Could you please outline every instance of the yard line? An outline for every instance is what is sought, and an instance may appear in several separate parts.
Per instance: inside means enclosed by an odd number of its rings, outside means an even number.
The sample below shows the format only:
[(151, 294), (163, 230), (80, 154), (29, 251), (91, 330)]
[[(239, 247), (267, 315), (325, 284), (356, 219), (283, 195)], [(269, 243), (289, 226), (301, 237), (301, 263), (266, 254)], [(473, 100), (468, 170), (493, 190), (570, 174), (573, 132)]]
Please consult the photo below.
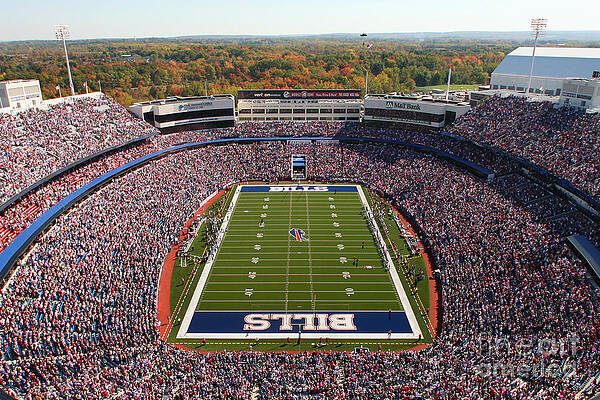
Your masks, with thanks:
[[(270, 233), (263, 233), (263, 239), (267, 241), (277, 241), (282, 242), (284, 241), (280, 236), (273, 233), (276, 230), (272, 228), (271, 229)], [(364, 236), (357, 239), (348, 238), (348, 234), (347, 232), (352, 230), (344, 229), (347, 236), (343, 236), (345, 241), (355, 241), (359, 242), (363, 241), (368, 238), (368, 239), (372, 238), (372, 234), (367, 230), (359, 230), (364, 232), (368, 232)], [(325, 237), (329, 239), (335, 233), (336, 229), (333, 228), (328, 231), (332, 234), (331, 235), (321, 234), (316, 234), (312, 237)], [(228, 232), (228, 237), (239, 237), (246, 238), (246, 241), (250, 241), (253, 239), (249, 239), (247, 233), (241, 234), (229, 234)], [(273, 238), (269, 239), (269, 236), (278, 236), (278, 239)], [(231, 245), (228, 245), (224, 247), (235, 247)], [(324, 245), (319, 247), (329, 247)], [(240, 240), (235, 241), (239, 242)], [(283, 229), (280, 230), (283, 231)]]
[[(299, 257), (294, 260), (327, 261), (332, 262), (332, 257), (326, 258), (315, 258), (311, 259), (310, 255), (304, 258)], [(373, 263), (375, 268), (375, 262), (380, 264), (381, 260), (380, 258), (360, 258), (361, 263), (365, 262)], [(223, 258), (219, 260), (220, 262), (227, 261), (231, 261), (240, 262), (239, 258), (231, 259), (227, 259)], [(265, 258), (261, 260), (266, 262), (274, 261), (278, 261), (282, 260), (277, 258), (267, 259)], [(340, 255), (342, 254), (340, 251)], [(250, 260), (247, 261), (250, 262)], [(240, 265), (243, 266), (245, 265)]]
[[(286, 268), (282, 264), (260, 265), (256, 265), (252, 263), (244, 264), (221, 265), (215, 269), (219, 271), (237, 269), (255, 268), (260, 269), (268, 269), (275, 270), (282, 269), (286, 272)], [(384, 267), (380, 265), (373, 265), (373, 268), (366, 268), (362, 266), (357, 267), (347, 263), (344, 264), (340, 263), (333, 266), (330, 259), (330, 263), (325, 263), (321, 264), (313, 265), (313, 269), (318, 268), (325, 269), (323, 268), (336, 269), (344, 269), (352, 271), (358, 271), (365, 270), (369, 271), (382, 269)], [(291, 263), (289, 269), (298, 269), (305, 268), (306, 270), (306, 265), (293, 265)]]
[[(247, 277), (247, 274), (226, 273), (228, 274), (214, 274), (211, 276), (224, 276), (222, 277), (229, 276), (240, 276)], [(317, 276), (336, 276), (336, 277), (340, 274), (334, 273), (315, 273), (312, 275)], [(386, 276), (386, 277), (390, 274), (385, 273), (377, 274), (368, 274), (364, 273), (366, 274), (361, 274), (361, 276)], [(285, 276), (285, 274), (269, 273), (271, 274), (267, 273), (265, 274), (261, 274), (261, 276)], [(295, 274), (291, 273), (290, 276), (305, 276), (305, 274)], [(247, 284), (247, 281), (243, 281), (246, 282)]]
[[(365, 230), (369, 228), (365, 225), (364, 221), (357, 222), (355, 223), (351, 223), (346, 221), (344, 222), (344, 226), (346, 227), (351, 226), (362, 227), (365, 229), (348, 229), (351, 230)], [(326, 223), (315, 223), (315, 226), (327, 226), (328, 228), (320, 228), (320, 230), (327, 229), (327, 230), (331, 230), (333, 228), (329, 228), (333, 226), (331, 221), (330, 221)], [(240, 227), (247, 228), (248, 222), (242, 222), (244, 223), (239, 223), (231, 224), (232, 229), (233, 228)], [(285, 225), (280, 225), (279, 227), (280, 229)], [(275, 225), (276, 229), (277, 225)]]
[(309, 267), (310, 287), (311, 299), (313, 302), (313, 311), (315, 311), (316, 304), (315, 303), (314, 289), (313, 285), (312, 272), (312, 260), (311, 241), (310, 239), (311, 235), (310, 231), (311, 231), (310, 223), (309, 208), (308, 196), (308, 192), (306, 192), (305, 199), (306, 210), (307, 228), (307, 233), (309, 238), (308, 245), (308, 255)]
[[(249, 255), (247, 254), (254, 255), (258, 255), (257, 251), (255, 250), (253, 251), (246, 251), (248, 252), (240, 251), (236, 251), (235, 254), (238, 255)], [(319, 250), (315, 251), (315, 254), (326, 254), (331, 255), (331, 246), (329, 246), (329, 251), (325, 250)], [(263, 256), (266, 254), (270, 254), (281, 255), (280, 251), (277, 252), (269, 251), (262, 252), (261, 250), (260, 255)], [(360, 249), (360, 246), (356, 245), (358, 246), (344, 246), (345, 249), (350, 249), (354, 248), (356, 249)], [(278, 260), (278, 258), (267, 258), (263, 257), (263, 259), (268, 260)], [(303, 253), (300, 251), (298, 251), (298, 254)]]
[[(317, 280), (312, 282), (314, 283), (321, 284), (331, 284), (344, 285), (351, 284), (355, 285), (359, 284), (370, 285), (389, 285), (389, 282), (381, 281), (371, 282), (373, 281), (359, 281), (355, 280), (341, 281), (327, 281), (329, 280), (321, 281)], [(209, 283), (207, 286), (214, 285), (228, 285), (239, 284), (248, 285), (248, 280), (236, 281), (229, 281), (224, 282), (217, 282), (219, 281)], [(255, 279), (256, 282), (262, 284), (281, 284), (281, 280), (271, 281), (264, 281)], [(295, 284), (311, 283), (310, 281), (294, 281)], [(265, 276), (265, 273), (260, 275)], [(257, 292), (261, 292), (258, 289)]]
[[(356, 218), (358, 216), (354, 213), (343, 213), (335, 210), (330, 212), (319, 214), (315, 214), (312, 216), (314, 220), (319, 222), (328, 221), (328, 218), (330, 218), (332, 213), (337, 215), (341, 218), (352, 219), (356, 222), (361, 221), (360, 219)], [(261, 213), (258, 212), (253, 215), (236, 214), (236, 224), (240, 225), (243, 223), (247, 223), (247, 221), (252, 221), (257, 220)], [(272, 210), (263, 210), (266, 211), (271, 211), (269, 214), (275, 217), (280, 217), (282, 218), (286, 216), (286, 214), (282, 213), (281, 214), (272, 212)], [(356, 213), (360, 212), (357, 209)]]
[[(387, 294), (387, 293), (391, 294), (395, 293), (394, 289), (370, 290), (365, 290), (359, 289), (355, 290), (355, 294), (374, 293)], [(224, 290), (208, 289), (204, 291), (207, 293), (228, 293), (243, 294), (243, 291), (237, 290)], [(253, 290), (254, 295), (264, 293), (280, 293), (280, 290)], [(335, 294), (345, 293), (345, 291), (341, 289), (337, 290), (324, 290), (320, 291), (321, 294), (328, 293), (337, 293)], [(305, 290), (290, 290), (289, 293), (305, 293)], [(392, 299), (384, 299), (394, 301), (395, 297)], [(256, 299), (260, 302), (262, 300)], [(297, 301), (296, 299), (291, 301)]]
[(288, 218), (289, 216), (288, 223), (287, 246), (287, 262), (286, 267), (285, 290), (285, 315), (288, 311), (288, 300), (289, 280), (290, 260), (291, 238), (291, 234), (288, 232), (293, 228), (291, 227), (292, 221), (292, 193), (289, 194), (290, 200), (289, 199)]
[[(337, 304), (358, 303), (377, 303), (388, 302), (396, 307), (400, 304), (395, 300), (383, 299), (353, 299), (347, 298), (342, 302), (338, 299), (323, 300), (323, 303), (332, 304), (332, 303)], [(203, 300), (204, 303), (235, 303), (239, 304), (241, 300), (235, 299), (217, 299), (213, 300), (209, 299), (207, 300)], [(282, 303), (282, 300), (260, 299), (262, 300), (256, 300), (257, 303)], [(296, 303), (313, 303), (309, 300), (304, 300), (298, 299), (296, 300), (291, 300), (291, 302)], [(362, 311), (368, 311), (366, 310), (359, 310)], [(372, 311), (377, 311), (375, 310), (369, 310)]]

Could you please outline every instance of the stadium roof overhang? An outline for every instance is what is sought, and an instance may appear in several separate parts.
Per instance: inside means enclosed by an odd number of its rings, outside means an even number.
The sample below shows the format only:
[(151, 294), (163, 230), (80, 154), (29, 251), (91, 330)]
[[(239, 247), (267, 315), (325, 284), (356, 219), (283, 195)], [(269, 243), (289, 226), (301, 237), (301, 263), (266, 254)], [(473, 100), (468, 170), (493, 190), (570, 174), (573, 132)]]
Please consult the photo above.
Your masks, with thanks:
[(568, 241), (575, 250), (586, 262), (595, 275), (595, 279), (600, 279), (600, 251), (585, 237), (581, 235), (573, 235), (568, 237)]

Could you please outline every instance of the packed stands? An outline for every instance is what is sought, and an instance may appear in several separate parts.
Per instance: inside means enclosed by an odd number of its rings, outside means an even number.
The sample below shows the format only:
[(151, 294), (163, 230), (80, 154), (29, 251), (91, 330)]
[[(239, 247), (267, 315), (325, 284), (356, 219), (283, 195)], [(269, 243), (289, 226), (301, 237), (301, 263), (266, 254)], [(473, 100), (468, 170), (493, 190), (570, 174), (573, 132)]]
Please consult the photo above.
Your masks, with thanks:
[(126, 163), (158, 149), (152, 141), (140, 146), (136, 146), (105, 157), (93, 163), (83, 166), (61, 176), (18, 201), (13, 205), (0, 214), (0, 252), (21, 232), (43, 213), (67, 195), (105, 173)]
[(123, 107), (105, 95), (96, 94), (92, 96), (75, 97), (65, 102), (49, 106), (47, 110), (33, 109), (15, 114), (0, 114), (0, 203), (51, 173), (79, 159), (104, 149), (153, 132), (154, 128), (129, 114)]
[[(108, 171), (136, 158), (178, 144), (222, 138), (242, 138), (284, 136), (298, 137), (303, 136), (341, 136), (397, 140), (429, 146), (440, 149), (493, 169), (500, 170), (506, 167), (495, 160), (499, 157), (490, 153), (482, 155), (482, 150), (474, 151), (468, 148), (467, 144), (449, 137), (414, 131), (365, 127), (359, 123), (317, 122), (306, 124), (290, 122), (249, 123), (232, 128), (182, 132), (169, 135), (153, 137), (137, 145), (113, 154), (109, 154), (95, 161), (64, 174), (26, 196), (4, 211), (0, 211), (0, 252), (26, 227), (44, 212), (63, 197)], [(136, 135), (143, 135), (147, 133), (147, 126), (140, 125)], [(3, 197), (8, 198), (12, 192)], [(85, 119), (87, 115), (79, 116)]]
[[(312, 398), (571, 398), (580, 391), (586, 396), (598, 392), (600, 309), (598, 289), (588, 283), (585, 267), (571, 252), (547, 215), (561, 215), (563, 230), (596, 232), (596, 226), (575, 210), (571, 206), (518, 175), (508, 175), (497, 181), (484, 182), (445, 162), (411, 150), (372, 145), (344, 145), (342, 158), (336, 145), (257, 143), (203, 148), (169, 155), (119, 178), (61, 218), (22, 262), (0, 296), (0, 386), (18, 396), (57, 398), (226, 398)], [(275, 181), (289, 176), (289, 155), (301, 151), (313, 160), (309, 178), (361, 182), (384, 195), (416, 223), (424, 233), (429, 250), (441, 272), (444, 326), (435, 344), (427, 349), (406, 353), (236, 353), (198, 354), (163, 345), (156, 331), (156, 286), (163, 260), (183, 223), (209, 193), (231, 182), (243, 180)]]
[[(187, 132), (150, 138), (143, 143), (77, 168), (48, 183), (0, 214), (0, 251), (23, 229), (63, 197), (101, 175), (132, 160), (176, 144), (224, 137), (305, 136), (375, 137), (424, 144), (452, 153), (501, 173), (498, 179), (486, 183), (444, 161), (410, 150), (378, 145), (341, 145), (261, 143), (210, 147), (168, 155), (115, 180), (61, 218), (21, 262), (0, 295), (0, 388), (21, 398), (175, 398), (350, 398), (573, 398), (578, 392), (586, 398), (600, 391), (600, 293), (590, 280), (585, 267), (566, 245), (565, 237), (580, 233), (599, 246), (599, 227), (573, 205), (517, 173), (511, 159), (445, 134), (367, 127), (353, 123), (319, 122), (244, 123), (234, 128)], [(289, 178), (289, 156), (297, 152), (312, 159), (309, 179), (361, 182), (393, 202), (423, 233), (429, 253), (441, 271), (443, 320), (442, 332), (432, 347), (409, 353), (221, 353), (206, 355), (183, 351), (163, 343), (156, 332), (156, 288), (162, 262), (184, 223), (208, 194), (232, 182), (246, 180), (274, 181)], [(0, 118), (0, 202), (59, 168), (102, 149), (152, 132), (149, 126), (134, 119), (109, 98), (101, 97)], [(599, 197), (600, 188), (598, 159), (598, 118), (516, 98), (491, 98), (455, 123), (449, 133), (528, 159)]]
[(482, 144), (500, 149), (516, 156), (530, 161), (560, 177), (565, 178), (573, 184), (600, 199), (600, 120), (600, 114), (587, 114), (572, 108), (557, 108), (551, 102), (531, 102), (522, 97), (509, 97), (503, 98), (495, 96), (487, 100), (458, 120), (448, 129), (451, 133)]

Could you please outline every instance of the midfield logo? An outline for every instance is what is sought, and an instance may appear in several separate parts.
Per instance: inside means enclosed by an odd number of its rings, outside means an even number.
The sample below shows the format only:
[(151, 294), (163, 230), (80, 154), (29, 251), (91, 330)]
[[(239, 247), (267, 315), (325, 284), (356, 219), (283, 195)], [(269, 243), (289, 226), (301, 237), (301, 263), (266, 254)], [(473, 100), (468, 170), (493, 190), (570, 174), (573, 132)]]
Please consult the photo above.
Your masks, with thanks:
[(308, 241), (309, 239), (305, 237), (304, 238), (305, 233), (303, 230), (295, 228), (294, 228), (289, 231), (290, 235), (296, 239), (298, 241)]

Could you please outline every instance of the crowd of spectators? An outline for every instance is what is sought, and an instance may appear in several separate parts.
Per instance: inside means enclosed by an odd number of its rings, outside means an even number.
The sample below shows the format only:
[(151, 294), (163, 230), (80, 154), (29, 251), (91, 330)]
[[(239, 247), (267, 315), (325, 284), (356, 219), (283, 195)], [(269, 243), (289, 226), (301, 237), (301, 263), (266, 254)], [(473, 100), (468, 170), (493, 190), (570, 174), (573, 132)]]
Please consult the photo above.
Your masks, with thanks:
[[(64, 174), (25, 197), (0, 214), (0, 252), (24, 229), (49, 208), (65, 196), (103, 174), (128, 162), (152, 152), (179, 144), (224, 138), (242, 137), (244, 138), (282, 136), (330, 136), (373, 137), (383, 139), (391, 139), (428, 145), (453, 153), (491, 168), (502, 169), (492, 156), (482, 156), (479, 151), (469, 150), (467, 144), (438, 134), (416, 131), (366, 127), (357, 123), (327, 122), (312, 122), (308, 124), (289, 122), (249, 123), (230, 128), (194, 131), (188, 131), (166, 135), (155, 136), (133, 147), (106, 156), (96, 161)], [(129, 121), (131, 134), (125, 138), (139, 137), (149, 132), (149, 127), (137, 122), (131, 122), (125, 110), (117, 111), (119, 106), (103, 96), (100, 100), (90, 99), (75, 100), (88, 108), (70, 116), (70, 121), (90, 119), (102, 121), (107, 116), (97, 117), (98, 108), (104, 113), (118, 114), (122, 117), (118, 121)], [(50, 111), (30, 113), (41, 120), (36, 126), (68, 126), (69, 121), (60, 123), (55, 121)], [(12, 185), (2, 186), (1, 198), (6, 199), (15, 194), (10, 187), (24, 189), (18, 178), (9, 180)], [(39, 164), (29, 159), (28, 163), (35, 164), (35, 170), (43, 170), (43, 175), (51, 172), (51, 166), (62, 167), (62, 164), (44, 164), (49, 159), (40, 159)], [(12, 151), (21, 159), (27, 159), (27, 152), (20, 154), (21, 148), (13, 147)], [(104, 130), (99, 134), (110, 134), (113, 125), (101, 125)], [(17, 164), (12, 168), (5, 168), (8, 177), (13, 169), (21, 167)], [(76, 126), (89, 126), (87, 122), (77, 122)], [(23, 121), (28, 114), (18, 114)], [(95, 148), (86, 153), (90, 154), (100, 149)], [(77, 158), (71, 158), (67, 163), (74, 162)], [(60, 105), (59, 111), (69, 105)], [(13, 123), (16, 117), (8, 117)], [(60, 120), (60, 112), (55, 119)], [(34, 183), (28, 179), (27, 185)]]
[(367, 126), (357, 122), (336, 122), (314, 121), (303, 123), (288, 121), (280, 122), (246, 122), (238, 125), (234, 128), (194, 131), (186, 131), (163, 137), (161, 141), (162, 145), (225, 138), (280, 137), (309, 137), (313, 136), (373, 138), (420, 144), (442, 150), (489, 168), (497, 172), (507, 172), (514, 168), (508, 160), (496, 152), (476, 146), (472, 146), (470, 143), (442, 133), (416, 127), (412, 128)]
[(69, 194), (107, 172), (157, 149), (156, 144), (150, 141), (104, 157), (97, 161), (86, 165), (64, 174), (48, 184), (41, 187), (20, 200), (0, 214), (0, 252), (21, 232), (44, 212)]
[[(320, 398), (570, 398), (580, 391), (586, 396), (599, 391), (599, 293), (588, 281), (586, 270), (565, 245), (564, 236), (579, 232), (600, 245), (598, 227), (572, 205), (514, 172), (512, 163), (496, 153), (446, 135), (423, 131), (366, 127), (355, 123), (317, 122), (244, 123), (234, 128), (186, 132), (152, 138), (140, 145), (106, 157), (64, 175), (35, 192), (0, 215), (0, 248), (61, 198), (104, 173), (138, 157), (176, 144), (228, 137), (293, 136), (358, 136), (397, 140), (433, 146), (506, 174), (487, 184), (443, 162), (412, 151), (368, 145), (284, 144), (276, 143), (209, 147), (168, 156), (116, 180), (61, 219), (23, 261), (0, 296), (0, 386), (14, 395), (29, 398), (161, 398)], [(441, 272), (444, 327), (433, 347), (403, 354), (385, 352), (273, 354), (255, 352), (202, 355), (183, 351), (162, 343), (156, 332), (156, 285), (162, 262), (182, 225), (209, 193), (230, 183), (245, 180), (274, 181), (289, 178), (289, 156), (294, 153), (308, 154), (310, 179), (359, 181), (384, 195), (415, 221), (427, 238), (428, 248)], [(152, 132), (152, 127), (134, 119), (109, 98), (101, 97), (0, 118), (0, 202), (57, 169), (94, 152)], [(492, 98), (455, 123), (449, 132), (527, 158), (598, 196), (600, 181), (595, 153), (599, 120), (567, 109), (557, 110), (547, 103), (528, 103), (518, 98)]]
[(133, 117), (128, 111), (113, 100), (103, 94), (95, 94), (89, 97), (75, 97), (58, 104), (48, 106), (48, 109), (32, 109), (14, 114), (0, 114), (0, 204), (27, 187), (55, 171), (79, 159), (99, 151), (135, 138), (149, 134), (156, 130), (149, 125)]
[(453, 134), (487, 146), (492, 146), (534, 163), (569, 181), (574, 185), (583, 189), (600, 199), (600, 158), (597, 154), (600, 150), (600, 116), (596, 114), (588, 114), (573, 108), (563, 107), (559, 108), (550, 102), (532, 102), (523, 97), (493, 97), (487, 100), (456, 121), (448, 130)]
[[(132, 117), (125, 109), (103, 94), (50, 106), (49, 110), (31, 110), (14, 115), (0, 114), (0, 203), (41, 178), (80, 158), (116, 144), (151, 133), (155, 130), (149, 125)], [(507, 151), (530, 160), (568, 180), (600, 199), (600, 164), (596, 155), (599, 143), (600, 119), (596, 116), (588, 116), (568, 108), (555, 109), (551, 103), (530, 102), (518, 97), (500, 98), (494, 96), (454, 123), (448, 130), (452, 134)], [(515, 164), (496, 152), (447, 135), (425, 130), (369, 127), (353, 122), (323, 122), (299, 123), (288, 121), (284, 122), (249, 122), (230, 128), (184, 132), (155, 137), (136, 147), (74, 171), (52, 182), (16, 204), (10, 209), (0, 214), (0, 252), (4, 249), (19, 233), (60, 198), (111, 169), (135, 158), (177, 144), (230, 137), (303, 136), (337, 136), (370, 137), (422, 144), (440, 149), (487, 167), (498, 174), (508, 173), (515, 169)]]
[[(411, 150), (371, 145), (348, 145), (257, 143), (202, 148), (173, 154), (120, 177), (62, 217), (21, 262), (0, 295), (0, 386), (14, 395), (26, 398), (94, 399), (99, 398), (144, 399), (239, 398), (321, 399), (477, 398), (573, 398), (579, 391), (586, 397), (599, 391), (600, 357), (599, 350), (600, 296), (588, 280), (585, 268), (565, 244), (563, 236), (567, 231), (598, 235), (597, 227), (571, 206), (522, 177), (514, 174), (486, 183), (445, 162)], [(165, 256), (176, 241), (183, 224), (210, 193), (233, 182), (248, 180), (275, 181), (288, 178), (290, 154), (306, 154), (309, 160), (309, 179), (359, 181), (386, 197), (415, 222), (425, 236), (425, 243), (441, 275), (443, 327), (433, 346), (415, 352), (323, 353), (284, 354), (255, 352), (202, 354), (187, 352), (163, 343), (157, 334), (156, 287)], [(561, 230), (554, 229), (559, 218)]]

